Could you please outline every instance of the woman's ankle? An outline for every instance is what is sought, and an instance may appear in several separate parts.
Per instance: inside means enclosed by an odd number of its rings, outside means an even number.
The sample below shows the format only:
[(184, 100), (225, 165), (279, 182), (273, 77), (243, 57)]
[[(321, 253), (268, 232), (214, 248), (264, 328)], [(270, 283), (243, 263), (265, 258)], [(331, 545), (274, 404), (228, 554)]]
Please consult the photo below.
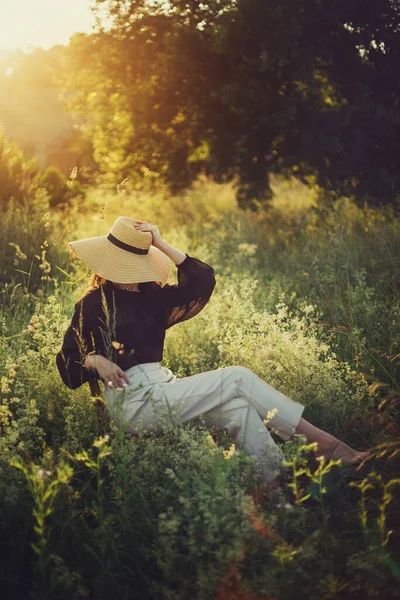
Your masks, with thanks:
[(339, 442), (339, 440), (332, 435), (325, 432), (324, 431), (324, 435), (317, 441), (318, 447), (315, 452), (316, 456), (323, 456), (326, 458), (330, 458), (334, 449)]
[(308, 444), (317, 442), (318, 448), (315, 452), (316, 456), (319, 456), (330, 453), (339, 440), (327, 432), (311, 424), (303, 418), (301, 418), (295, 432), (305, 435)]

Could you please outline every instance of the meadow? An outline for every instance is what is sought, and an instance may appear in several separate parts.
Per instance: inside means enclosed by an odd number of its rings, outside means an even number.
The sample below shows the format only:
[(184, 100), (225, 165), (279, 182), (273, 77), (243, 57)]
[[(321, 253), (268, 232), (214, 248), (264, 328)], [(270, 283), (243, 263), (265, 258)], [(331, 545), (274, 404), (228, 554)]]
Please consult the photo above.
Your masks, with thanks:
[[(377, 598), (387, 600), (400, 597), (399, 509), (400, 323), (400, 216), (394, 205), (385, 208), (357, 207), (349, 197), (330, 205), (312, 188), (275, 178), (271, 207), (254, 212), (237, 208), (234, 184), (217, 184), (201, 178), (182, 195), (87, 189), (85, 200), (73, 197), (61, 207), (51, 207), (46, 193), (9, 202), (1, 213), (0, 268), (1, 329), (0, 334), (0, 588), (4, 599), (153, 599), (312, 600)], [(281, 488), (272, 491), (261, 485), (255, 464), (220, 431), (210, 431), (201, 424), (174, 427), (166, 422), (163, 435), (129, 436), (117, 430), (99, 401), (91, 397), (87, 385), (72, 391), (62, 383), (54, 362), (76, 301), (88, 285), (88, 274), (67, 249), (66, 241), (106, 233), (118, 215), (132, 216), (157, 224), (166, 242), (214, 266), (217, 284), (207, 307), (195, 318), (169, 329), (162, 363), (180, 377), (235, 364), (245, 365), (275, 388), (307, 406), (303, 417), (359, 449), (373, 448), (371, 457), (357, 469), (315, 459), (302, 436), (295, 435), (281, 446), (286, 458)]]

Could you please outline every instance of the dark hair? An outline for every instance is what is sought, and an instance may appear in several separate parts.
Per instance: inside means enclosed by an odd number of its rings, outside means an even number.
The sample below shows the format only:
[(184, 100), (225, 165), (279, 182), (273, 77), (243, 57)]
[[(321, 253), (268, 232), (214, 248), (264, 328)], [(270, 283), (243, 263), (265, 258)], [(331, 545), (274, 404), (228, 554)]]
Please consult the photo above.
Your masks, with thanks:
[[(96, 273), (93, 273), (90, 278), (89, 282), (89, 286), (82, 295), (79, 300), (81, 300), (87, 295), (96, 289), (104, 285), (112, 285), (111, 281), (100, 276)], [(140, 291), (146, 293), (150, 293), (155, 290), (161, 287), (161, 282), (151, 281), (149, 282), (141, 282), (138, 284)]]

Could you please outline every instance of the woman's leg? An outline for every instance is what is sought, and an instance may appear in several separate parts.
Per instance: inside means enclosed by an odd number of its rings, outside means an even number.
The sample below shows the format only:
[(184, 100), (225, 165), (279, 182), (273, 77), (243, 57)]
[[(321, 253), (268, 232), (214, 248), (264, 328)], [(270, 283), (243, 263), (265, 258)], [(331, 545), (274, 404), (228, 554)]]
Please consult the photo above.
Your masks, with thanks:
[(144, 390), (138, 392), (128, 397), (123, 407), (124, 430), (133, 432), (149, 428), (162, 429), (162, 422), (185, 423), (202, 416), (208, 426), (216, 425), (227, 428), (234, 443), (252, 456), (261, 458), (264, 481), (271, 482), (283, 460), (283, 453), (271, 436), (264, 422), (266, 420), (275, 429), (282, 439), (288, 439), (294, 432), (302, 414), (304, 406), (292, 400), (265, 382), (250, 370), (241, 366), (233, 366), (218, 369), (168, 382), (160, 382), (148, 387), (149, 399), (142, 401)]
[(279, 446), (276, 444), (258, 413), (245, 397), (236, 397), (209, 411), (203, 417), (206, 425), (211, 426), (215, 425), (228, 431), (231, 441), (239, 448), (244, 449), (247, 454), (260, 462), (261, 471), (264, 481), (271, 482), (279, 473), (284, 456)]
[(265, 456), (270, 462), (270, 468), (265, 467), (264, 476), (266, 481), (272, 481), (277, 466), (281, 461), (283, 456), (280, 448), (276, 445), (264, 423), (267, 422), (283, 440), (289, 439), (294, 432), (304, 433), (309, 441), (321, 441), (323, 448), (322, 434), (329, 435), (301, 419), (304, 406), (288, 397), (271, 386), (246, 367), (238, 366), (230, 366), (166, 382), (156, 383), (136, 392), (131, 393), (124, 401), (122, 406), (121, 423), (125, 430), (135, 432), (149, 427), (162, 428), (163, 419), (173, 419), (174, 423), (185, 423), (203, 416), (209, 425), (215, 424), (227, 428), (238, 447), (242, 447), (252, 456)]
[(283, 440), (287, 440), (294, 432), (304, 434), (307, 439), (308, 443), (317, 442), (318, 446), (317, 457), (322, 455), (329, 459), (341, 459), (343, 463), (350, 465), (359, 463), (368, 456), (369, 452), (358, 452), (332, 435), (316, 427), (301, 417), (304, 406), (294, 401), (269, 385), (250, 370), (244, 367), (233, 367), (239, 375), (238, 387), (256, 410), (263, 420), (267, 419), (269, 427), (273, 428)]
[[(234, 398), (245, 398), (258, 414), (262, 421), (267, 420), (269, 427), (273, 428), (283, 440), (288, 440), (295, 431), (305, 407), (277, 390), (264, 381), (249, 369), (241, 366), (230, 366), (206, 372), (164, 383), (156, 383), (150, 389), (153, 398), (152, 402), (146, 401), (138, 405), (135, 400), (135, 396), (128, 398), (124, 408), (124, 419), (132, 428), (136, 428), (140, 423), (144, 428), (157, 422), (160, 411), (165, 412), (166, 407), (170, 414), (174, 414), (181, 424), (206, 414), (212, 410), (221, 411), (225, 404)], [(131, 411), (134, 405), (138, 408), (133, 415)], [(143, 397), (143, 392), (139, 391), (139, 397)]]
[(295, 432), (306, 436), (308, 443), (316, 442), (318, 445), (317, 456), (323, 456), (328, 459), (341, 459), (343, 463), (350, 465), (359, 463), (370, 454), (367, 452), (360, 452), (353, 449), (343, 442), (339, 441), (336, 437), (316, 427), (302, 418), (301, 418)]

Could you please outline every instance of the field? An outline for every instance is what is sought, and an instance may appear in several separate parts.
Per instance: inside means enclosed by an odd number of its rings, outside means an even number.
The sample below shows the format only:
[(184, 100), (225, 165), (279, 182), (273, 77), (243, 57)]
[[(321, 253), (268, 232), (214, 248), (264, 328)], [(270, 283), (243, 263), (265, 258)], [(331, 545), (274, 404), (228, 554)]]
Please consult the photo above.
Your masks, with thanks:
[[(200, 178), (186, 194), (174, 196), (88, 190), (84, 201), (74, 198), (63, 207), (50, 208), (46, 195), (8, 203), (2, 214), (0, 289), (1, 296), (0, 363), (0, 587), (3, 599), (198, 599), (267, 600), (390, 599), (400, 597), (399, 509), (400, 323), (400, 217), (394, 208), (359, 208), (346, 197), (329, 206), (315, 200), (317, 192), (297, 182), (274, 179), (272, 208), (253, 212), (237, 208), (233, 184), (220, 185)], [(281, 445), (286, 457), (282, 486), (274, 491), (262, 486), (253, 463), (240, 449), (232, 449), (227, 434), (197, 425), (174, 428), (166, 423), (163, 435), (131, 437), (118, 431), (99, 402), (94, 401), (86, 384), (73, 392), (62, 383), (54, 362), (75, 303), (88, 284), (88, 274), (67, 249), (66, 241), (106, 233), (118, 215), (132, 216), (157, 224), (166, 242), (214, 266), (217, 282), (212, 298), (200, 315), (167, 331), (163, 364), (182, 377), (230, 365), (245, 365), (275, 388), (307, 406), (303, 417), (358, 449), (373, 448), (372, 456), (358, 469), (315, 460), (303, 437), (296, 435)]]

